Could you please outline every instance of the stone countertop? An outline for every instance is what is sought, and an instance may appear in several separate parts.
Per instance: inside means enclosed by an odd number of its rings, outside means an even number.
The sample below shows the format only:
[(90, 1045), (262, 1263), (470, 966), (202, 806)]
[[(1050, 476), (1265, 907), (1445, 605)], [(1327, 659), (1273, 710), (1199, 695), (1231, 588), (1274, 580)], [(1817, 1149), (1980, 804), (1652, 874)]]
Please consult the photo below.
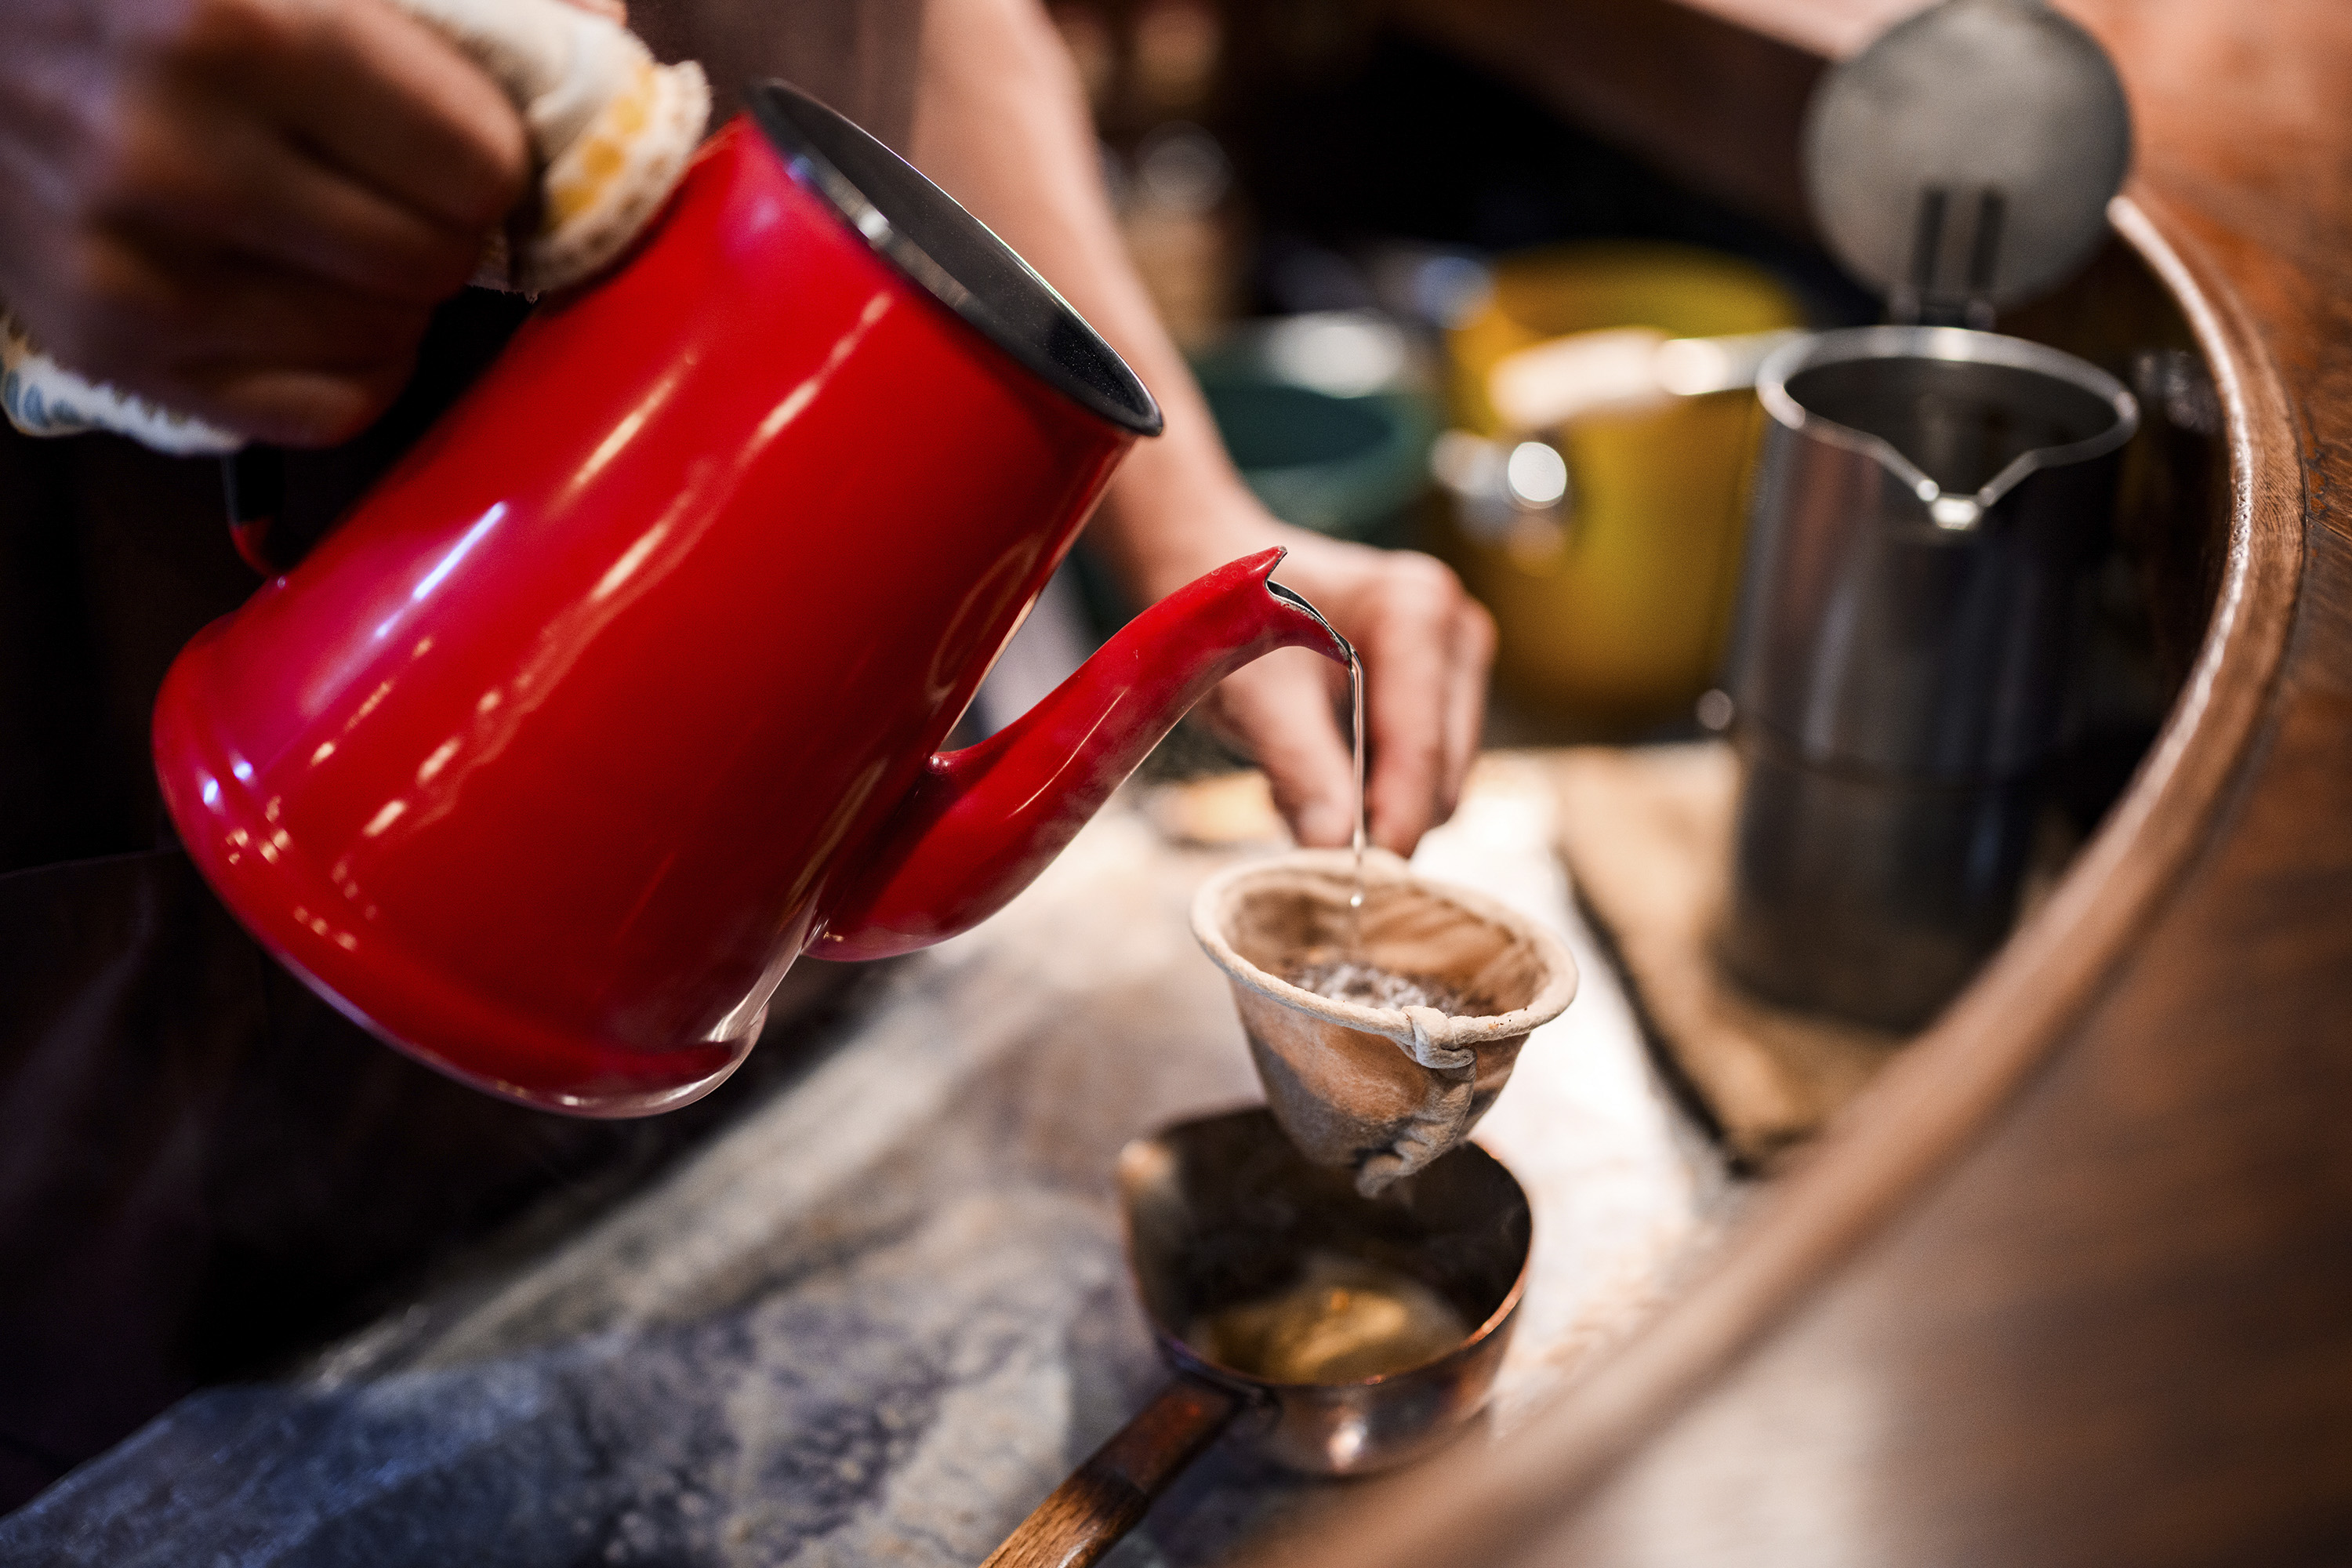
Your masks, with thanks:
[[(1192, 889), (1234, 853), (1172, 847), (1135, 811), (1115, 809), (1087, 829), (1033, 889), (982, 929), (896, 966), (808, 1069), (642, 1191), (567, 1234), (459, 1279), (334, 1349), (299, 1377), (194, 1395), (0, 1524), (0, 1558), (12, 1563), (314, 1564), (976, 1563), (1073, 1466), (1145, 1401), (1164, 1376), (1125, 1275), (1110, 1171), (1123, 1142), (1168, 1121), (1260, 1099), (1224, 984), (1189, 938)], [(1513, 1167), (1534, 1200), (1536, 1251), (1519, 1326), (1477, 1443), (1506, 1433), (1645, 1311), (1716, 1232), (1737, 1194), (1657, 1082), (1622, 991), (1572, 909), (1554, 852), (1551, 784), (1534, 761), (1499, 756), (1484, 762), (1459, 816), (1415, 857), (1421, 868), (1500, 897), (1562, 932), (1584, 970), (1582, 994), (1534, 1038), (1477, 1139)], [(1194, 1466), (1111, 1561), (1127, 1568), (1209, 1562), (1326, 1483), (1288, 1477), (1225, 1445)]]

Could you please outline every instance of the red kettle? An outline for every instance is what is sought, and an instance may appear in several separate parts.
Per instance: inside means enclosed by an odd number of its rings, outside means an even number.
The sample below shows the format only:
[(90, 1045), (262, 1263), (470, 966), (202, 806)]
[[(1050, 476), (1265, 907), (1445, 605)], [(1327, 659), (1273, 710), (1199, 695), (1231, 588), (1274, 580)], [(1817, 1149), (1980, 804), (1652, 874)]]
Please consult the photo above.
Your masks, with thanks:
[(165, 800), (190, 855), (247, 929), (323, 995), (389, 1042), (474, 1085), (550, 1110), (621, 1117), (677, 1106), (715, 1087), (750, 1050), (772, 989), (799, 952), (862, 959), (914, 950), (976, 924), (1027, 885), (1191, 703), (1233, 669), (1282, 645), (1345, 657), (1345, 645), (1306, 603), (1266, 581), (1281, 552), (1232, 563), (1145, 612), (1023, 720), (979, 746), (933, 754), (1074, 538), (1129, 444), (1161, 426), (1154, 400), (1114, 352), (1009, 248), (888, 150), (817, 102), (772, 83), (705, 147), (634, 258), (591, 287), (541, 307), (467, 395), (310, 554), (184, 648), (161, 689), (152, 742)]

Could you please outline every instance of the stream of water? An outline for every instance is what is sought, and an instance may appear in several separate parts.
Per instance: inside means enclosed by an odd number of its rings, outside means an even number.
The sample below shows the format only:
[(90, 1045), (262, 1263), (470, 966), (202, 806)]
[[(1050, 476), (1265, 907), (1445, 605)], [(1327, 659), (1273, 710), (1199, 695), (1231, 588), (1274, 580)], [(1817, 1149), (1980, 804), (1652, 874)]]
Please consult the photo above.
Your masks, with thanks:
[(1365, 900), (1364, 859), (1367, 840), (1365, 713), (1365, 693), (1360, 661), (1352, 646), (1348, 644), (1348, 663), (1351, 692), (1354, 802), (1353, 844), (1354, 862), (1354, 884), (1350, 900), (1350, 953), (1360, 957), (1362, 952), (1362, 910)]

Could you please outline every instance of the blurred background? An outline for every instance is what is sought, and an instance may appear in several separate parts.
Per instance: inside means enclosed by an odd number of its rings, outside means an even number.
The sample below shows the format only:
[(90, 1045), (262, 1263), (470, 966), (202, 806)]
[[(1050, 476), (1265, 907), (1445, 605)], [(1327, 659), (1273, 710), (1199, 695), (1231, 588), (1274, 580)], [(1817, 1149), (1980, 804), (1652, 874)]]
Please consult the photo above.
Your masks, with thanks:
[[(1202, 383), (1229, 447), (1259, 498), (1286, 521), (1346, 539), (1425, 550), (1449, 562), (1496, 616), (1500, 636), (1489, 744), (1656, 740), (1696, 734), (1730, 626), (1746, 469), (1758, 415), (1750, 391), (1629, 394), (1621, 372), (1663, 339), (1733, 337), (1876, 320), (1880, 308), (1802, 237), (1677, 185), (1382, 7), (1319, 0), (1268, 7), (1201, 0), (1068, 0), (1052, 8), (1096, 112), (1104, 174), (1139, 271)], [(1080, 548), (999, 665), (966, 727), (982, 734), (1017, 716), (1132, 612)], [(1514, 353), (1565, 340), (1580, 353), (1551, 367), (1574, 384), (1531, 405), (1497, 411), (1492, 373)], [(1189, 722), (1149, 765), (1160, 777), (1228, 767), (1234, 759)]]

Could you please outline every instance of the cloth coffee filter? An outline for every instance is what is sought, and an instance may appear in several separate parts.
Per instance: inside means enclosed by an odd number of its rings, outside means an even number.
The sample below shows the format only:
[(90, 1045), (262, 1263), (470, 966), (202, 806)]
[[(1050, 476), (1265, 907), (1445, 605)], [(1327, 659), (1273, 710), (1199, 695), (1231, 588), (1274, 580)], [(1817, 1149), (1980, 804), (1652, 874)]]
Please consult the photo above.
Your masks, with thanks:
[[(475, 282), (536, 294), (585, 279), (618, 257), (661, 207), (698, 144), (711, 107), (708, 83), (696, 63), (661, 66), (635, 36), (608, 18), (555, 0), (390, 0), (393, 5), (444, 35), (497, 81), (522, 113), (539, 172), (538, 189), (526, 207), (533, 221), (509, 254), (504, 237), (494, 237)], [(102, 429), (131, 437), (158, 451), (179, 456), (232, 452), (246, 444), (243, 437), (88, 378), (43, 351), (0, 305), (0, 409), (23, 434), (47, 437)]]
[[(1562, 942), (1532, 921), (1480, 894), (1419, 877), (1392, 853), (1367, 851), (1360, 950), (1350, 947), (1355, 859), (1351, 850), (1300, 850), (1226, 870), (1201, 888), (1192, 910), (1195, 938), (1228, 977), (1256, 1068), (1277, 1122), (1305, 1155), (1320, 1165), (1353, 1168), (1359, 1191), (1370, 1197), (1460, 1144), (1499, 1095), (1530, 1032), (1564, 1012), (1577, 992), (1578, 970)], [(1454, 1015), (1426, 1006), (1388, 1008), (1328, 998), (1291, 983), (1286, 975), (1342, 957), (1440, 982), (1481, 1011)]]

